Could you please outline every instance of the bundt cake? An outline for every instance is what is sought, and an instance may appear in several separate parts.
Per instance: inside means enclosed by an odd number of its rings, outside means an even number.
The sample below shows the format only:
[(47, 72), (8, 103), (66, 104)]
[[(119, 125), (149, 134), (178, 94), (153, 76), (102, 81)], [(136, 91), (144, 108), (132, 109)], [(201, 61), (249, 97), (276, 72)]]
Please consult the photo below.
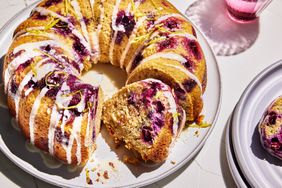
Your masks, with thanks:
[[(167, 0), (42, 0), (33, 10), (29, 18), (19, 25), (15, 31), (13, 41), (5, 58), (3, 74), (5, 85), (5, 90), (8, 96), (8, 105), (11, 112), (16, 118), (22, 131), (27, 139), (36, 146), (68, 164), (85, 164), (95, 147), (95, 139), (99, 132), (102, 110), (103, 94), (99, 85), (95, 86), (83, 83), (80, 78), (84, 72), (90, 69), (94, 63), (110, 63), (123, 69), (128, 73), (128, 84), (149, 78), (157, 79), (169, 85), (177, 99), (177, 103), (185, 110), (187, 122), (193, 122), (199, 115), (203, 106), (201, 96), (205, 90), (207, 79), (205, 59), (192, 26)], [(148, 159), (159, 161), (153, 158)]]
[(113, 136), (116, 142), (123, 141), (129, 150), (137, 151), (145, 161), (161, 162), (165, 160), (168, 154), (170, 145), (181, 131), (185, 122), (185, 114), (180, 106), (178, 106), (177, 101), (172, 92), (169, 86), (158, 80), (152, 79), (146, 79), (126, 86), (123, 88), (110, 99), (105, 102), (103, 106), (103, 114), (102, 119), (104, 124), (108, 130), (109, 134)]
[(261, 120), (258, 126), (258, 131), (259, 129), (261, 143), (262, 145), (265, 149), (267, 151), (272, 155), (282, 160), (282, 96), (280, 96), (274, 101), (272, 103), (268, 108)]

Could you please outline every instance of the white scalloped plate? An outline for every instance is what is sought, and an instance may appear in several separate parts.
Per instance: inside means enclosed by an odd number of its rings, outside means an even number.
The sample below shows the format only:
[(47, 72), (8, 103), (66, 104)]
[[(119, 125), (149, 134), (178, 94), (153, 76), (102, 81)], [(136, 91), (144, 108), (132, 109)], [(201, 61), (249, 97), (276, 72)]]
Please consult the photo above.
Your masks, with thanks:
[(253, 80), (246, 89), (241, 97), (239, 102), (235, 108), (232, 122), (232, 139), (235, 153), (239, 166), (247, 180), (252, 187), (281, 187), (282, 183), (282, 161), (270, 155), (263, 149), (261, 145), (257, 126), (264, 112), (273, 100), (282, 94), (282, 59), (276, 63), (270, 66), (264, 70), (255, 78)]
[[(40, 179), (49, 183), (62, 187), (91, 187), (95, 186), (104, 187), (135, 187), (147, 185), (166, 177), (178, 169), (193, 158), (198, 151), (202, 148), (213, 127), (198, 130), (200, 135), (194, 136), (197, 129), (193, 128), (186, 129), (174, 145), (166, 162), (160, 165), (141, 164), (137, 165), (131, 165), (123, 163), (121, 159), (126, 151), (122, 148), (115, 149), (107, 135), (105, 130), (97, 138), (97, 149), (91, 159), (83, 169), (74, 171), (64, 165), (58, 168), (48, 168), (45, 164), (40, 153), (27, 150), (24, 138), (20, 132), (15, 130), (11, 125), (12, 120), (6, 107), (0, 106), (0, 117), (1, 121), (0, 132), (0, 148), (6, 156), (18, 166), (27, 172)], [(205, 114), (205, 120), (214, 125), (218, 115), (221, 97), (221, 83), (219, 69), (213, 52), (201, 33), (197, 32), (199, 40), (207, 60), (208, 76), (208, 85), (205, 95), (203, 96), (204, 104), (203, 114)], [(97, 71), (92, 70), (83, 77), (88, 82), (100, 82), (106, 94), (109, 96), (124, 84), (125, 78), (125, 74), (117, 68), (106, 65), (98, 65), (93, 68)], [(0, 33), (0, 54), (1, 62), (12, 40), (12, 34), (15, 29), (22, 21), (26, 19), (35, 5), (32, 5), (19, 13), (7, 23)], [(93, 182), (93, 186), (86, 183), (86, 169), (88, 169), (90, 177)], [(104, 171), (108, 172), (109, 179), (103, 177)], [(185, 2), (176, 4), (178, 7), (185, 6)], [(110, 161), (114, 164), (114, 168), (109, 165)], [(102, 174), (102, 177), (98, 177), (98, 173)], [(99, 182), (94, 181), (99, 178)]]

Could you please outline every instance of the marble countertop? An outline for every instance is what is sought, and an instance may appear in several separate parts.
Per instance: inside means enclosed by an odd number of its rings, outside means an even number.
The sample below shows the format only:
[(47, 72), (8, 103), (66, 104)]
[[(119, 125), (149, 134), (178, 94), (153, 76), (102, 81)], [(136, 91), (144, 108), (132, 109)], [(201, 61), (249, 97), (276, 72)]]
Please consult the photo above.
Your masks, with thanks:
[[(272, 18), (282, 17), (282, 1), (279, 0), (272, 3), (263, 13), (260, 18), (258, 28), (256, 39), (249, 48), (245, 51), (236, 55), (230, 56), (217, 56), (218, 63), (220, 68), (222, 80), (222, 102), (219, 117), (214, 129), (202, 149), (191, 162), (188, 163), (175, 173), (160, 181), (147, 187), (185, 187), (207, 187), (234, 187), (236, 186), (232, 178), (227, 162), (225, 151), (225, 142), (224, 140), (226, 123), (242, 93), (250, 81), (262, 70), (269, 65), (281, 59), (282, 39), (282, 27), (281, 20)], [(20, 187), (37, 188), (54, 187), (32, 176), (20, 169), (0, 152), (0, 183), (1, 187), (10, 187), (8, 188)], [(36, 0), (0, 0), (0, 28), (19, 11), (35, 1)], [(189, 0), (183, 0), (187, 2), (187, 7), (177, 7), (183, 11), (186, 10), (188, 6), (193, 1)], [(182, 0), (171, 0), (174, 1), (184, 1)]]

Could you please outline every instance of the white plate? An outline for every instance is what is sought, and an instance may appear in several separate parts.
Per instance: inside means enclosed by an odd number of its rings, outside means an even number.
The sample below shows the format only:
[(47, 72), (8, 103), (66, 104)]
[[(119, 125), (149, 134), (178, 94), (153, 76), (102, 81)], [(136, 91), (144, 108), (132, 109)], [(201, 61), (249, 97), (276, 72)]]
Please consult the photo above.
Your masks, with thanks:
[[(186, 129), (175, 144), (166, 162), (158, 166), (154, 166), (147, 164), (142, 164), (135, 166), (124, 164), (121, 159), (125, 151), (123, 148), (115, 149), (107, 135), (105, 130), (97, 138), (97, 149), (92, 157), (94, 161), (90, 160), (84, 168), (80, 171), (71, 172), (73, 171), (64, 165), (58, 168), (48, 168), (45, 164), (40, 153), (28, 151), (25, 145), (25, 141), (21, 133), (12, 128), (11, 123), (11, 118), (6, 107), (0, 107), (0, 117), (1, 121), (0, 132), (0, 148), (6, 156), (22, 169), (36, 177), (52, 184), (65, 187), (91, 187), (95, 186), (104, 187), (134, 187), (147, 185), (157, 181), (165, 177), (174, 172), (187, 162), (190, 161), (201, 148), (212, 130), (213, 126), (205, 129), (200, 129), (198, 138), (195, 135), (196, 128)], [(203, 96), (204, 104), (203, 114), (205, 114), (205, 120), (214, 125), (218, 115), (221, 97), (221, 86), (220, 75), (217, 63), (213, 53), (210, 47), (202, 35), (198, 31), (198, 37), (203, 49), (207, 61), (208, 75), (208, 85), (205, 95)], [(98, 75), (106, 94), (111, 95), (124, 84), (125, 78), (124, 73), (117, 68), (107, 65), (98, 65), (93, 68), (97, 71), (92, 70), (83, 77), (88, 82), (97, 81)], [(12, 34), (15, 28), (24, 20), (28, 17), (34, 4), (19, 13), (3, 28), (0, 34), (0, 57), (4, 56), (12, 40)], [(103, 173), (106, 169), (109, 174), (109, 179), (100, 178), (98, 182), (94, 181), (98, 178), (98, 172)], [(86, 174), (85, 169), (90, 169), (90, 177), (95, 185), (88, 185), (86, 182)], [(115, 166), (114, 170), (110, 167), (109, 162), (113, 162)], [(104, 85), (110, 85), (106, 89)], [(177, 6), (185, 6), (185, 4)]]
[(262, 147), (260, 143), (258, 130), (257, 127), (258, 123), (268, 106), (274, 99), (282, 94), (282, 61), (280, 61), (263, 70), (249, 85), (242, 96), (234, 112), (232, 124), (232, 139), (236, 156), (237, 159), (244, 175), (252, 187), (281, 187), (282, 183), (282, 161), (268, 154)]
[(231, 123), (232, 116), (231, 116), (227, 123), (225, 140), (226, 148), (226, 152), (228, 164), (233, 178), (237, 186), (237, 187), (244, 188), (248, 187), (249, 186), (248, 183), (243, 175), (241, 170), (239, 167), (238, 162), (235, 155), (234, 151), (233, 144), (231, 137), (232, 134), (231, 129)]

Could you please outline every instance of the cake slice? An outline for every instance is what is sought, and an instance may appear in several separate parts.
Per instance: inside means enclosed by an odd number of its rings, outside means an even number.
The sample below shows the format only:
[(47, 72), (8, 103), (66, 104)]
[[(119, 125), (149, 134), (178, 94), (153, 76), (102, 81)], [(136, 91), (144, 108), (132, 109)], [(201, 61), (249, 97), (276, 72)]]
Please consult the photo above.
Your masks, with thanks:
[(182, 130), (185, 119), (185, 114), (180, 106), (178, 106), (178, 101), (173, 95), (169, 86), (158, 80), (154, 79), (146, 79), (126, 86), (123, 88), (110, 99), (104, 103), (103, 110), (102, 120), (109, 133), (114, 139), (116, 143), (124, 142), (126, 148), (140, 154), (141, 158), (146, 161), (159, 162), (163, 162), (167, 157), (169, 153), (169, 148), (173, 141)]
[(270, 105), (262, 118), (258, 126), (258, 131), (259, 129), (261, 143), (264, 149), (272, 155), (276, 157), (281, 160), (282, 160), (282, 96), (280, 96)]

